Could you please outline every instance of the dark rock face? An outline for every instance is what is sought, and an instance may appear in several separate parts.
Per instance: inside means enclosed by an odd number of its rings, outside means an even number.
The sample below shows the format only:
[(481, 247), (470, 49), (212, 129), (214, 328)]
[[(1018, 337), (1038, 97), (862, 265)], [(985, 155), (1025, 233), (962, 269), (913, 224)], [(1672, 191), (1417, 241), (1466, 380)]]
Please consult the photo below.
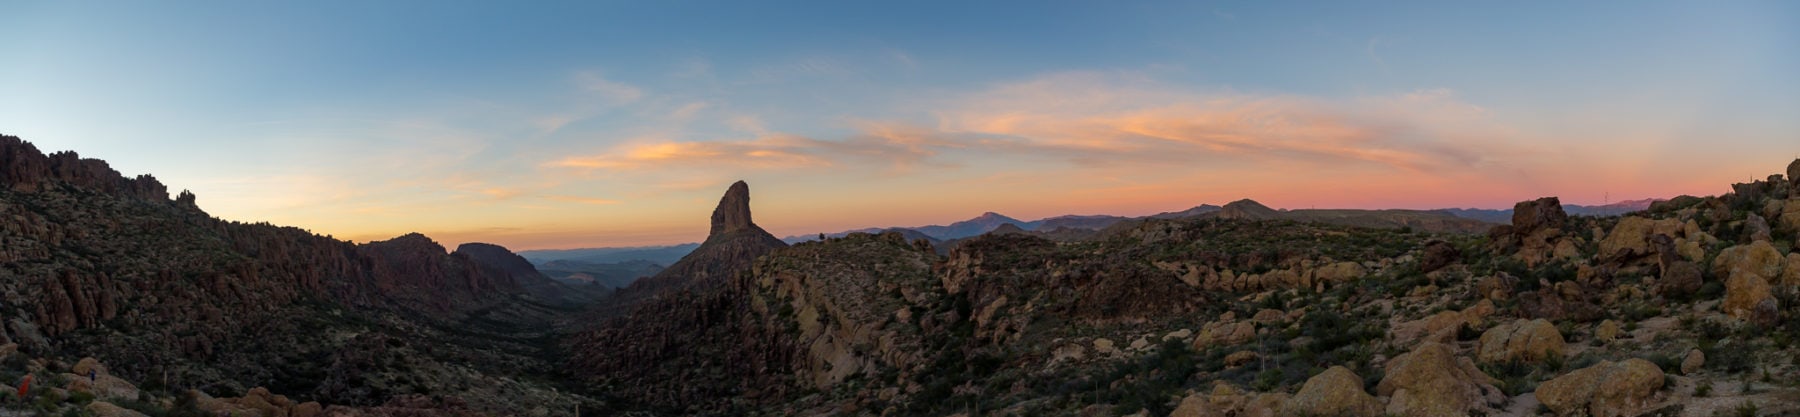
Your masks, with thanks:
[(1786, 176), (1789, 182), (1795, 186), (1793, 187), (1800, 190), (1800, 159), (1796, 159), (1787, 166), (1786, 172)]
[(1528, 234), (1537, 230), (1548, 228), (1562, 228), (1567, 222), (1568, 217), (1557, 197), (1544, 197), (1530, 201), (1523, 201), (1515, 204), (1512, 225), (1514, 229), (1524, 234)]
[(742, 232), (753, 229), (760, 230), (752, 221), (749, 205), (750, 197), (747, 183), (740, 180), (731, 185), (712, 214), (710, 235), (717, 235)]
[[(197, 386), (201, 383), (245, 387), (270, 381), (287, 384), (291, 394), (330, 396), (328, 388), (311, 384), (331, 375), (330, 358), (343, 347), (321, 336), (322, 328), (344, 324), (344, 317), (394, 313), (409, 320), (455, 323), (473, 311), (506, 302), (521, 289), (504, 275), (487, 273), (467, 255), (451, 255), (431, 239), (415, 234), (361, 246), (291, 227), (223, 221), (198, 210), (193, 193), (183, 192), (171, 201), (165, 187), (151, 176), (122, 177), (101, 160), (81, 159), (71, 152), (43, 155), (32, 145), (12, 136), (0, 136), (0, 265), (0, 304), (9, 307), (0, 318), (0, 341), (17, 342), (23, 351), (35, 355), (65, 354), (79, 349), (124, 365), (114, 371), (133, 380), (161, 380), (166, 371), (169, 384)], [(369, 386), (350, 384), (346, 389), (365, 390)], [(369, 396), (368, 401), (379, 401), (388, 394)], [(283, 363), (284, 358), (310, 359)]]
[(1461, 252), (1453, 245), (1447, 242), (1440, 240), (1434, 240), (1427, 243), (1420, 262), (1420, 266), (1423, 273), (1428, 273), (1450, 265), (1460, 260), (1462, 256)]
[(712, 216), (711, 233), (702, 245), (653, 277), (640, 280), (615, 294), (616, 302), (625, 304), (663, 292), (695, 286), (720, 286), (739, 271), (746, 270), (756, 258), (787, 245), (752, 222), (748, 204), (750, 199), (746, 182), (738, 181), (729, 187)]
[(146, 200), (167, 201), (169, 197), (165, 186), (150, 175), (142, 175), (132, 178), (125, 178), (102, 160), (81, 158), (76, 152), (66, 151), (44, 155), (33, 145), (17, 137), (0, 135), (0, 184), (17, 191), (28, 192), (38, 191), (59, 182), (112, 195)]

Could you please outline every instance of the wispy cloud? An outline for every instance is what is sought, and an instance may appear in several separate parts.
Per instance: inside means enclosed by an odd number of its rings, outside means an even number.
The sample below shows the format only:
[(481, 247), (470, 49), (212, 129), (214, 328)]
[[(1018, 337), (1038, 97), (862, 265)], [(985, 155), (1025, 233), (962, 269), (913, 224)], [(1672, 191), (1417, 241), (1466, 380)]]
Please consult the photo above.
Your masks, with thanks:
[(1331, 99), (1285, 95), (1180, 91), (1138, 75), (1066, 72), (1004, 85), (931, 103), (938, 123), (928, 126), (902, 121), (866, 120), (851, 123), (858, 133), (831, 140), (770, 132), (755, 119), (731, 119), (733, 126), (760, 133), (749, 139), (699, 141), (641, 140), (596, 154), (561, 158), (547, 164), (554, 167), (623, 171), (687, 169), (790, 170), (846, 167), (845, 161), (857, 161), (849, 167), (903, 172), (919, 164), (952, 167), (967, 159), (1047, 158), (1081, 166), (1190, 164), (1205, 161), (1261, 160), (1321, 165), (1363, 163), (1411, 173), (1441, 172), (1480, 163), (1483, 152), (1498, 145), (1507, 133), (1486, 121), (1483, 108), (1459, 101), (1451, 90), (1424, 90), (1389, 96)]
[(576, 84), (586, 91), (599, 95), (612, 104), (617, 105), (632, 103), (644, 97), (645, 93), (638, 87), (609, 79), (594, 71), (581, 71), (575, 75)]

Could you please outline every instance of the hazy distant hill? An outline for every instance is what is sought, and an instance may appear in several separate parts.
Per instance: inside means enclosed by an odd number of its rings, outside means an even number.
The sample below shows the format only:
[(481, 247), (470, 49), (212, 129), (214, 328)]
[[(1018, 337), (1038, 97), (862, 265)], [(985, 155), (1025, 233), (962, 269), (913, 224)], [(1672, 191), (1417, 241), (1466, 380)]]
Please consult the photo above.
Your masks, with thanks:
[(632, 260), (620, 262), (600, 263), (572, 260), (555, 260), (539, 264), (539, 271), (550, 278), (568, 285), (598, 285), (608, 290), (622, 288), (640, 278), (654, 275), (664, 269), (663, 265), (644, 260)]
[[(1651, 204), (1658, 201), (1665, 201), (1665, 199), (1643, 199), (1625, 201), (1604, 205), (1588, 206), (1569, 204), (1562, 205), (1564, 211), (1570, 215), (1601, 216), (1608, 216), (1619, 215), (1648, 209)], [(1510, 222), (1513, 213), (1513, 209), (1491, 209), (1453, 208), (1438, 210), (1460, 217), (1475, 219), (1493, 223), (1504, 224)]]
[(595, 263), (616, 263), (640, 260), (668, 266), (699, 247), (700, 243), (686, 243), (677, 245), (663, 246), (566, 249), (548, 250), (530, 250), (517, 252), (519, 255), (540, 266), (550, 261), (567, 260)]

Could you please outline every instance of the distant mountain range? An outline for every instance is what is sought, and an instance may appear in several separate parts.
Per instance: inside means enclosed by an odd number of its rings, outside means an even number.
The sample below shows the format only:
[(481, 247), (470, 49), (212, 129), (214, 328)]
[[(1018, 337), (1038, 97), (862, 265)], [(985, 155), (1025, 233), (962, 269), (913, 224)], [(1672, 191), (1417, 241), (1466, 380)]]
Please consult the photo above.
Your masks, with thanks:
[[(1065, 215), (1026, 221), (993, 212), (986, 212), (969, 219), (948, 224), (911, 227), (875, 227), (820, 234), (791, 235), (780, 239), (789, 244), (819, 240), (820, 236), (841, 237), (854, 233), (900, 232), (910, 240), (923, 238), (935, 244), (974, 237), (1011, 225), (1020, 231), (1046, 233), (1060, 231), (1078, 234), (1101, 230), (1124, 221), (1147, 219), (1175, 219), (1214, 215), (1224, 218), (1267, 220), (1280, 219), (1318, 222), (1367, 227), (1411, 227), (1428, 230), (1459, 232), (1479, 232), (1494, 224), (1508, 224), (1511, 220), (1513, 209), (1458, 208), (1430, 210), (1397, 210), (1311, 209), (1277, 210), (1247, 199), (1223, 206), (1204, 204), (1183, 210), (1138, 217), (1107, 215)], [(699, 246), (699, 242), (678, 245), (660, 246), (521, 251), (517, 252), (554, 277), (568, 272), (567, 264), (546, 269), (547, 263), (558, 261), (576, 261), (587, 271), (633, 271), (609, 273), (606, 285), (616, 287), (630, 282), (616, 274), (640, 274), (646, 270), (642, 264), (629, 264), (638, 261), (669, 266)], [(1563, 209), (1571, 215), (1610, 216), (1645, 210), (1652, 203), (1664, 199), (1644, 199), (1592, 206), (1566, 204)]]
[[(1643, 199), (1623, 201), (1604, 205), (1588, 206), (1569, 204), (1562, 205), (1565, 212), (1570, 215), (1593, 216), (1610, 216), (1646, 210), (1651, 204), (1666, 199)], [(1458, 208), (1456, 209), (1442, 209), (1438, 210), (1460, 217), (1475, 219), (1498, 224), (1506, 224), (1511, 221), (1513, 209), (1488, 209)]]
[(633, 261), (646, 261), (660, 265), (671, 265), (700, 245), (700, 243), (686, 243), (677, 245), (657, 246), (589, 248), (544, 250), (529, 250), (516, 252), (521, 256), (541, 267), (548, 262), (561, 260), (576, 261), (592, 264), (603, 264)]

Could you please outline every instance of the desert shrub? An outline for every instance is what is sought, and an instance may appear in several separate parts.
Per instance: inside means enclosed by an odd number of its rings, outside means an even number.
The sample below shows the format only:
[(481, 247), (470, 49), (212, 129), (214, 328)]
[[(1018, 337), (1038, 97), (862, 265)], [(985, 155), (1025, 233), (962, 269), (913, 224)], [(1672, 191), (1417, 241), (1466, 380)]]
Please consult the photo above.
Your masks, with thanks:
[(1754, 362), (1753, 353), (1755, 349), (1745, 346), (1741, 343), (1735, 343), (1727, 342), (1708, 347), (1703, 347), (1702, 350), (1706, 358), (1705, 365), (1709, 368), (1720, 371), (1730, 373), (1744, 372), (1750, 370)]

